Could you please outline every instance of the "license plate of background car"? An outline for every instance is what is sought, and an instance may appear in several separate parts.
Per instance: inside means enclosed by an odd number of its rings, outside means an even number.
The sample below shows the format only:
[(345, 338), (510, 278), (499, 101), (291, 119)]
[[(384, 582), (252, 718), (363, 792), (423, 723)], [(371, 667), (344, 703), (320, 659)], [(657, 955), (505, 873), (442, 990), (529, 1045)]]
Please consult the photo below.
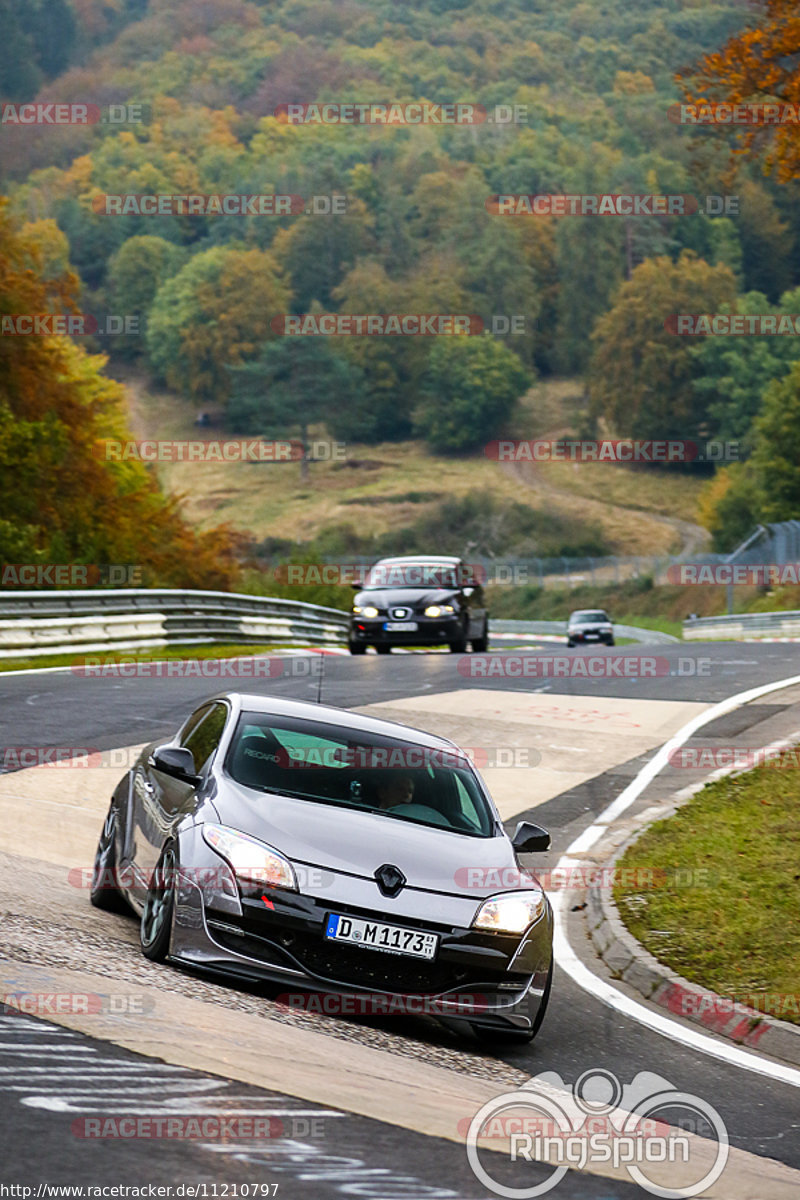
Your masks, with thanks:
[(418, 622), (386, 622), (384, 625), (384, 630), (390, 632), (413, 632), (418, 630)]
[(386, 923), (368, 921), (330, 913), (326, 922), (325, 939), (340, 941), (365, 948), (431, 960), (435, 958), (438, 944), (438, 935), (394, 926)]

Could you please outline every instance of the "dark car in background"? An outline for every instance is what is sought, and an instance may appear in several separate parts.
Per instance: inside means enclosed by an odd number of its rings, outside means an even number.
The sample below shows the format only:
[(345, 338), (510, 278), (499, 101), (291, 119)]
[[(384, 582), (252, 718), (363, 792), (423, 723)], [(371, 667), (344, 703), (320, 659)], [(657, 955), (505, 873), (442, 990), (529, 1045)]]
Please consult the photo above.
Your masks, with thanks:
[(567, 629), (567, 647), (598, 643), (611, 646), (615, 644), (612, 622), (605, 610), (576, 610), (570, 614)]
[(370, 569), (363, 584), (352, 585), (358, 589), (353, 601), (348, 642), (351, 654), (364, 654), (370, 645), (379, 653), (389, 653), (393, 646), (424, 646), (447, 645), (453, 652), (462, 653), (470, 646), (477, 652), (487, 651), (489, 627), (483, 589), (474, 569), (456, 557), (422, 556), (388, 558), (379, 561)]
[(448, 740), (393, 723), (326, 706), (230, 692), (201, 703), (171, 740), (149, 744), (115, 789), (96, 853), (90, 899), (96, 907), (111, 908), (124, 900), (140, 917), (144, 956), (251, 981), (272, 981), (301, 1002), (309, 992), (361, 996), (364, 1012), (404, 1012), (429, 1015), (458, 1031), (529, 1042), (542, 1022), (552, 979), (552, 908), (538, 880), (519, 863), (518, 854), (549, 849), (549, 835), (538, 826), (522, 821), (512, 839), (506, 833), (487, 787), (464, 753)]

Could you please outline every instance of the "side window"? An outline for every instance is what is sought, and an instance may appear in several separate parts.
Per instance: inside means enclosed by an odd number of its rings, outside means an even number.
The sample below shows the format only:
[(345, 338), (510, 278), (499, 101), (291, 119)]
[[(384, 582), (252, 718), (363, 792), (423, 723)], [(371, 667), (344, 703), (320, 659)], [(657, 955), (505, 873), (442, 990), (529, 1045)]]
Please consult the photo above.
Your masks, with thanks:
[(182, 745), (191, 751), (195, 764), (195, 770), (199, 774), (217, 748), (227, 720), (228, 714), (227, 706), (223, 704), (216, 704), (206, 710), (206, 714), (196, 726), (182, 740)]
[(477, 806), (474, 798), (462, 780), (454, 773), (455, 782), (462, 816), (475, 831), (479, 831), (485, 836), (490, 833), (491, 822), (488, 812)]
[(184, 748), (187, 746), (187, 740), (193, 731), (210, 711), (213, 705), (209, 704), (205, 704), (193, 713), (185, 722), (179, 733), (177, 745)]

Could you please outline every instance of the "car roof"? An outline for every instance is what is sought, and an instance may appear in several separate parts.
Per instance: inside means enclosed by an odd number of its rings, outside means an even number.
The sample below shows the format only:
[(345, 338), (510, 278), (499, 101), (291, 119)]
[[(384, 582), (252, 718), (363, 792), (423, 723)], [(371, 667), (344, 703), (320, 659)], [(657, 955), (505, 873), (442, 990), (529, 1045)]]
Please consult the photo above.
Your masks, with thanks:
[(390, 737), (434, 749), (456, 749), (466, 758), (466, 754), (449, 739), (435, 735), (398, 723), (361, 714), (355, 711), (311, 702), (281, 699), (276, 697), (233, 692), (219, 694), (212, 699), (225, 699), (237, 704), (240, 710), (279, 716), (291, 716), (315, 721), (321, 724), (345, 725), (354, 730)]
[(383, 558), (377, 561), (374, 566), (384, 563), (398, 564), (409, 563), (430, 563), (446, 565), (456, 565), (460, 563), (461, 559), (457, 557), (442, 555), (431, 556), (421, 555), (417, 556), (407, 556)]
[(570, 613), (570, 618), (587, 614), (598, 613), (607, 616), (606, 610), (595, 608), (594, 609), (576, 610)]

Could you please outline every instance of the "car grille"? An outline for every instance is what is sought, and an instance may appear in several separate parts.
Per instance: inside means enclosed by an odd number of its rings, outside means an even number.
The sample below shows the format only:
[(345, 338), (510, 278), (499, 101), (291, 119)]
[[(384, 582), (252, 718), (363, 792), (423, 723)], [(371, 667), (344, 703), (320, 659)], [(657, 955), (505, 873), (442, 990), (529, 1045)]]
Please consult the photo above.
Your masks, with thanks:
[(431, 995), (457, 988), (487, 986), (510, 978), (507, 973), (482, 965), (480, 971), (447, 961), (432, 962), (329, 942), (321, 934), (285, 929), (268, 937), (246, 928), (238, 934), (228, 918), (225, 922), (210, 919), (209, 929), (215, 941), (227, 949), (270, 965), (301, 969), (310, 975), (340, 987), (356, 987), (392, 993)]
[(330, 981), (384, 991), (423, 994), (434, 994), (476, 981), (478, 977), (473, 972), (445, 963), (430, 962), (377, 952), (361, 948), (334, 944), (314, 935), (300, 934), (295, 937), (291, 951), (309, 972)]

